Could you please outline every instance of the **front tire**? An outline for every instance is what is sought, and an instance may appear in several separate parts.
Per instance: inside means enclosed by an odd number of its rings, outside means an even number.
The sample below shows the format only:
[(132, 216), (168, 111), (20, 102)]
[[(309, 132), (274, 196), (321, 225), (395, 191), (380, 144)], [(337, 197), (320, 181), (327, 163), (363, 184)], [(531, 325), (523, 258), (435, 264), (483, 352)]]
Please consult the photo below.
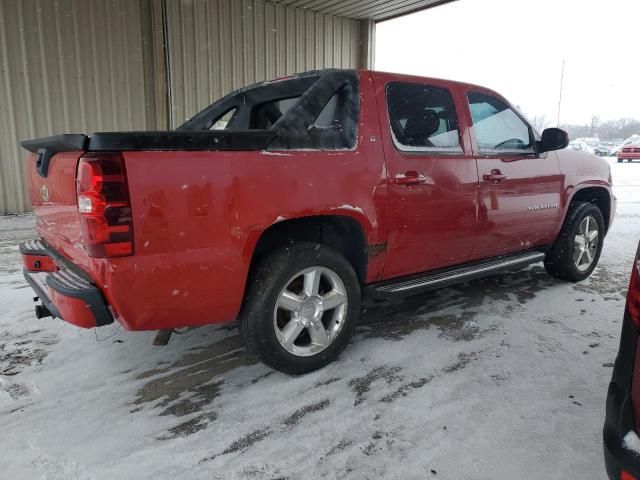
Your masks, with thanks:
[(359, 280), (352, 266), (339, 252), (320, 244), (299, 242), (273, 252), (256, 266), (244, 302), (239, 324), (241, 334), (249, 350), (256, 353), (262, 362), (275, 369), (290, 374), (304, 374), (323, 367), (338, 357), (348, 344), (354, 332), (360, 312), (361, 293)]
[(602, 213), (598, 207), (591, 203), (577, 202), (571, 205), (562, 230), (558, 238), (545, 257), (544, 264), (548, 273), (556, 277), (573, 282), (581, 281), (589, 277), (597, 265), (602, 249), (605, 231), (604, 219)]

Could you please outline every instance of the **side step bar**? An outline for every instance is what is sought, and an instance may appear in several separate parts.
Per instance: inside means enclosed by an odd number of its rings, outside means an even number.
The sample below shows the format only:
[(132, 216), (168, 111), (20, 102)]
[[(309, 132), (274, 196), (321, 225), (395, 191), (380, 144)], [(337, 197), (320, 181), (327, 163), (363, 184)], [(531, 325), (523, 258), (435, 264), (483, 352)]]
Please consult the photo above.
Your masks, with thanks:
[(446, 269), (440, 269), (435, 271), (372, 284), (367, 288), (369, 296), (384, 297), (412, 294), (422, 291), (427, 291), (460, 283), (492, 274), (507, 269), (525, 266), (543, 260), (546, 253), (539, 250), (528, 250), (514, 254), (505, 255), (482, 261), (469, 263)]

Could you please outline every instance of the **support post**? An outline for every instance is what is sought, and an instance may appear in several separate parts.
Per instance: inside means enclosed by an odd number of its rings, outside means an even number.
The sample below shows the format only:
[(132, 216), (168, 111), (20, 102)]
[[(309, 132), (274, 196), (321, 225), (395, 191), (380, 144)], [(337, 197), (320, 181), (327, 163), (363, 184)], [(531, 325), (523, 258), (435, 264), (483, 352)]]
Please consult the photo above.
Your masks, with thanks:
[(373, 19), (360, 20), (360, 35), (358, 59), (358, 69), (373, 69), (375, 62), (375, 36), (376, 24)]
[(142, 14), (143, 58), (145, 77), (145, 95), (147, 130), (162, 130), (171, 128), (168, 108), (169, 102), (169, 77), (167, 57), (168, 46), (166, 36), (165, 0), (141, 0)]

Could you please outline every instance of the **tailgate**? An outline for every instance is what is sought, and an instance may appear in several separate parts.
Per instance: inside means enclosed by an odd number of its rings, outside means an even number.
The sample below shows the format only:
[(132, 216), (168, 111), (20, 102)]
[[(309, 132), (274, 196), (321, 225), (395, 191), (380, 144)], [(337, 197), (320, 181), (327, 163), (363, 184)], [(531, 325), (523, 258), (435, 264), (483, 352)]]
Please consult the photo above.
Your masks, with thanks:
[(86, 269), (88, 265), (88, 259), (82, 243), (82, 231), (78, 213), (75, 182), (78, 160), (84, 152), (87, 137), (83, 135), (61, 135), (50, 137), (22, 142), (22, 146), (30, 152), (26, 159), (25, 172), (28, 192), (36, 218), (36, 225), (39, 235), (56, 250), (74, 263)]

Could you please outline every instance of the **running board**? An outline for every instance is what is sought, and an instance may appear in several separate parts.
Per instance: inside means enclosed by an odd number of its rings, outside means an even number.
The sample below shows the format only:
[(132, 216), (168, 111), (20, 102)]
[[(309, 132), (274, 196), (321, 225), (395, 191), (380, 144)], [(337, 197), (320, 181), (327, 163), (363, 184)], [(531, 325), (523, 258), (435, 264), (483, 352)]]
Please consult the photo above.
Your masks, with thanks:
[(445, 287), (492, 274), (507, 269), (525, 266), (543, 260), (546, 254), (541, 251), (537, 250), (527, 250), (527, 251), (502, 256), (483, 261), (464, 264), (459, 266), (407, 277), (403, 277), (373, 284), (367, 288), (369, 294), (376, 297), (409, 294)]

